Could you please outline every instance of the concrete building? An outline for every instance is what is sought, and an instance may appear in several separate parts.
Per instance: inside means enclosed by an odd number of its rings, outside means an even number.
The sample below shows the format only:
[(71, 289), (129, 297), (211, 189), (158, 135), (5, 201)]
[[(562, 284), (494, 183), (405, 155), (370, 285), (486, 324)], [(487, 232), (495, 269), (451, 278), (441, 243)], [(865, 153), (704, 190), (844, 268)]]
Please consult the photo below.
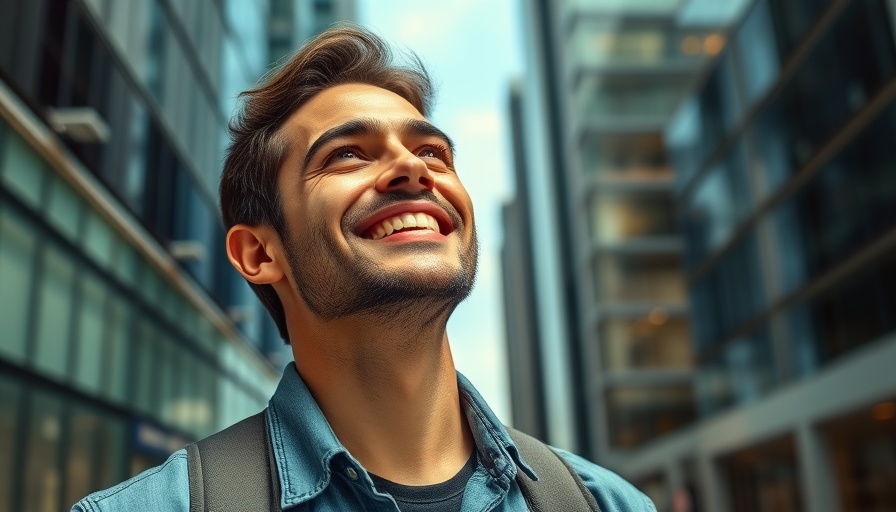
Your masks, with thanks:
[[(539, 169), (553, 178), (557, 229), (569, 229), (569, 248), (559, 247), (561, 286), (576, 290), (565, 297), (571, 402), (569, 422), (580, 451), (634, 480), (663, 508), (687, 488), (702, 511), (891, 510), (896, 504), (896, 374), (896, 298), (890, 284), (896, 270), (896, 181), (889, 147), (896, 120), (896, 49), (893, 32), (894, 4), (888, 0), (835, 0), (816, 2), (757, 0), (746, 6), (730, 31), (672, 32), (665, 47), (648, 30), (632, 29), (632, 42), (624, 37), (577, 36), (578, 27), (601, 24), (582, 12), (565, 17), (549, 2), (530, 2), (537, 21), (555, 12), (539, 65), (554, 59), (554, 71), (543, 78), (543, 95), (534, 100), (552, 121), (549, 151), (560, 152)], [(561, 63), (577, 59), (571, 42), (589, 39), (633, 51), (673, 47), (679, 58), (699, 50), (709, 58), (693, 66), (698, 76), (674, 99), (659, 92), (678, 65), (663, 64), (648, 72), (629, 64), (592, 79), (573, 78)], [(675, 11), (680, 24), (689, 3), (649, 1), (619, 3)], [(614, 35), (658, 17), (653, 12), (608, 23)], [(568, 84), (594, 83), (599, 85), (582, 100)], [(624, 81), (613, 101), (601, 101), (617, 79)], [(637, 71), (647, 78), (642, 85), (624, 82)], [(590, 7), (591, 2), (565, 2), (565, 9)], [(627, 241), (629, 229), (654, 229)], [(594, 61), (601, 53), (590, 51), (578, 58)], [(681, 269), (673, 279), (672, 254)], [(616, 138), (622, 133), (645, 135), (639, 138)], [(649, 114), (666, 114), (653, 125)], [(538, 272), (550, 270), (536, 260)]]
[[(238, 92), (251, 85), (269, 66), (268, 2), (136, 0), (121, 3), (100, 0), (2, 0), (0, 23), (0, 340), (0, 510), (66, 510), (78, 498), (156, 464), (190, 440), (205, 435), (263, 408), (285, 362), (283, 343), (247, 285), (229, 266), (221, 249), (224, 235), (217, 209), (217, 183), (226, 137), (225, 128)], [(300, 2), (316, 8), (328, 2)]]

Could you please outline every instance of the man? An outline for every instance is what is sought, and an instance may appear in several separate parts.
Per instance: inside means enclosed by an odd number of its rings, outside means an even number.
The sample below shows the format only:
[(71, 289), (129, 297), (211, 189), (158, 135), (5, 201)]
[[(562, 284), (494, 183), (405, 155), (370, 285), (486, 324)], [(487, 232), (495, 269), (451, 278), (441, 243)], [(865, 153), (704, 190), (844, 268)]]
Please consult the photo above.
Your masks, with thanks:
[[(327, 31), (309, 43), (257, 88), (244, 93), (245, 105), (231, 126), (232, 138), (221, 181), (221, 207), (228, 232), (226, 248), (231, 263), (251, 285), (273, 317), (295, 356), (264, 414), (279, 506), (296, 510), (472, 510), (527, 511), (526, 499), (516, 480), (518, 472), (534, 477), (512, 440), (470, 383), (455, 371), (445, 329), (449, 315), (471, 290), (476, 272), (477, 247), (472, 204), (455, 170), (450, 138), (427, 121), (432, 86), (422, 65), (394, 66), (388, 49), (379, 38), (358, 28), (344, 27)], [(189, 510), (188, 453), (181, 449), (165, 463), (107, 491), (95, 493), (76, 504), (74, 510)], [(559, 452), (580, 476), (603, 512), (656, 510), (647, 498), (614, 474), (566, 452)]]

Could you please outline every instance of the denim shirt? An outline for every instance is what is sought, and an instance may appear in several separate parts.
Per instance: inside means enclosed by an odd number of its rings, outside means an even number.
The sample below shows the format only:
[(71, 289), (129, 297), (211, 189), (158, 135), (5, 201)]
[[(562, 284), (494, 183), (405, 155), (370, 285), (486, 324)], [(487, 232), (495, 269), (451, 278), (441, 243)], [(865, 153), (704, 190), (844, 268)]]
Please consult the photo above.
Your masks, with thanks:
[[(267, 408), (266, 417), (280, 482), (280, 504), (284, 510), (329, 512), (350, 510), (399, 511), (396, 502), (388, 495), (377, 491), (368, 473), (338, 440), (292, 362), (285, 370), (280, 383)], [(457, 376), (462, 405), (473, 434), (479, 458), (478, 466), (465, 487), (462, 511), (527, 511), (525, 500), (515, 480), (517, 471), (522, 471), (535, 480), (537, 476), (521, 457), (505, 429), (468, 380), (458, 372)], [(160, 466), (148, 470), (110, 489), (93, 493), (74, 505), (72, 512), (122, 511), (126, 510), (189, 511), (189, 493), (186, 450), (179, 450)], [(615, 474), (566, 451), (557, 450), (579, 474), (586, 486), (594, 495), (602, 512), (640, 511), (656, 512), (652, 502), (630, 484)]]

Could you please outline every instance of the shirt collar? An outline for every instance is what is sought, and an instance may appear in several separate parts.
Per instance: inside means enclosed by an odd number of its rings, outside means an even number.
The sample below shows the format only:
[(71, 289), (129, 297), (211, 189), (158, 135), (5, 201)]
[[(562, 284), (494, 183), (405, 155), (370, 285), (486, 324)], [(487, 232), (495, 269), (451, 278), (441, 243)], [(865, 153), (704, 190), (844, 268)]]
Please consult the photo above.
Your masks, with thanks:
[[(350, 464), (362, 468), (339, 441), (298, 372), (294, 363), (290, 363), (285, 369), (277, 389), (271, 399), (266, 414), (281, 488), (281, 504), (284, 508), (309, 500), (323, 491), (329, 484), (335, 461), (340, 460), (339, 466)], [(462, 406), (472, 431), (482, 464), (493, 477), (508, 481), (514, 479), (518, 467), (534, 480), (538, 480), (535, 473), (523, 460), (506, 430), (471, 383), (458, 371), (457, 376)]]

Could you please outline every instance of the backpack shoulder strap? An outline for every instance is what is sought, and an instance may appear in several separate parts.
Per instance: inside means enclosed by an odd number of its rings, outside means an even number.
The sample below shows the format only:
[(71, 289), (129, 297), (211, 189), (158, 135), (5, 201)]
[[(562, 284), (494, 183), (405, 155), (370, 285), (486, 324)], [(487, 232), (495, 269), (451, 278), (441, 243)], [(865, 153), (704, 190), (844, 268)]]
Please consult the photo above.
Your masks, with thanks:
[(508, 431), (522, 457), (534, 470), (538, 476), (538, 481), (532, 481), (523, 471), (518, 471), (516, 479), (532, 512), (564, 511), (601, 512), (594, 497), (586, 487), (577, 473), (565, 459), (545, 444), (529, 435), (508, 427)]
[(187, 445), (190, 498), (190, 512), (264, 510), (279, 510), (279, 484), (265, 418), (265, 410), (202, 440)]

